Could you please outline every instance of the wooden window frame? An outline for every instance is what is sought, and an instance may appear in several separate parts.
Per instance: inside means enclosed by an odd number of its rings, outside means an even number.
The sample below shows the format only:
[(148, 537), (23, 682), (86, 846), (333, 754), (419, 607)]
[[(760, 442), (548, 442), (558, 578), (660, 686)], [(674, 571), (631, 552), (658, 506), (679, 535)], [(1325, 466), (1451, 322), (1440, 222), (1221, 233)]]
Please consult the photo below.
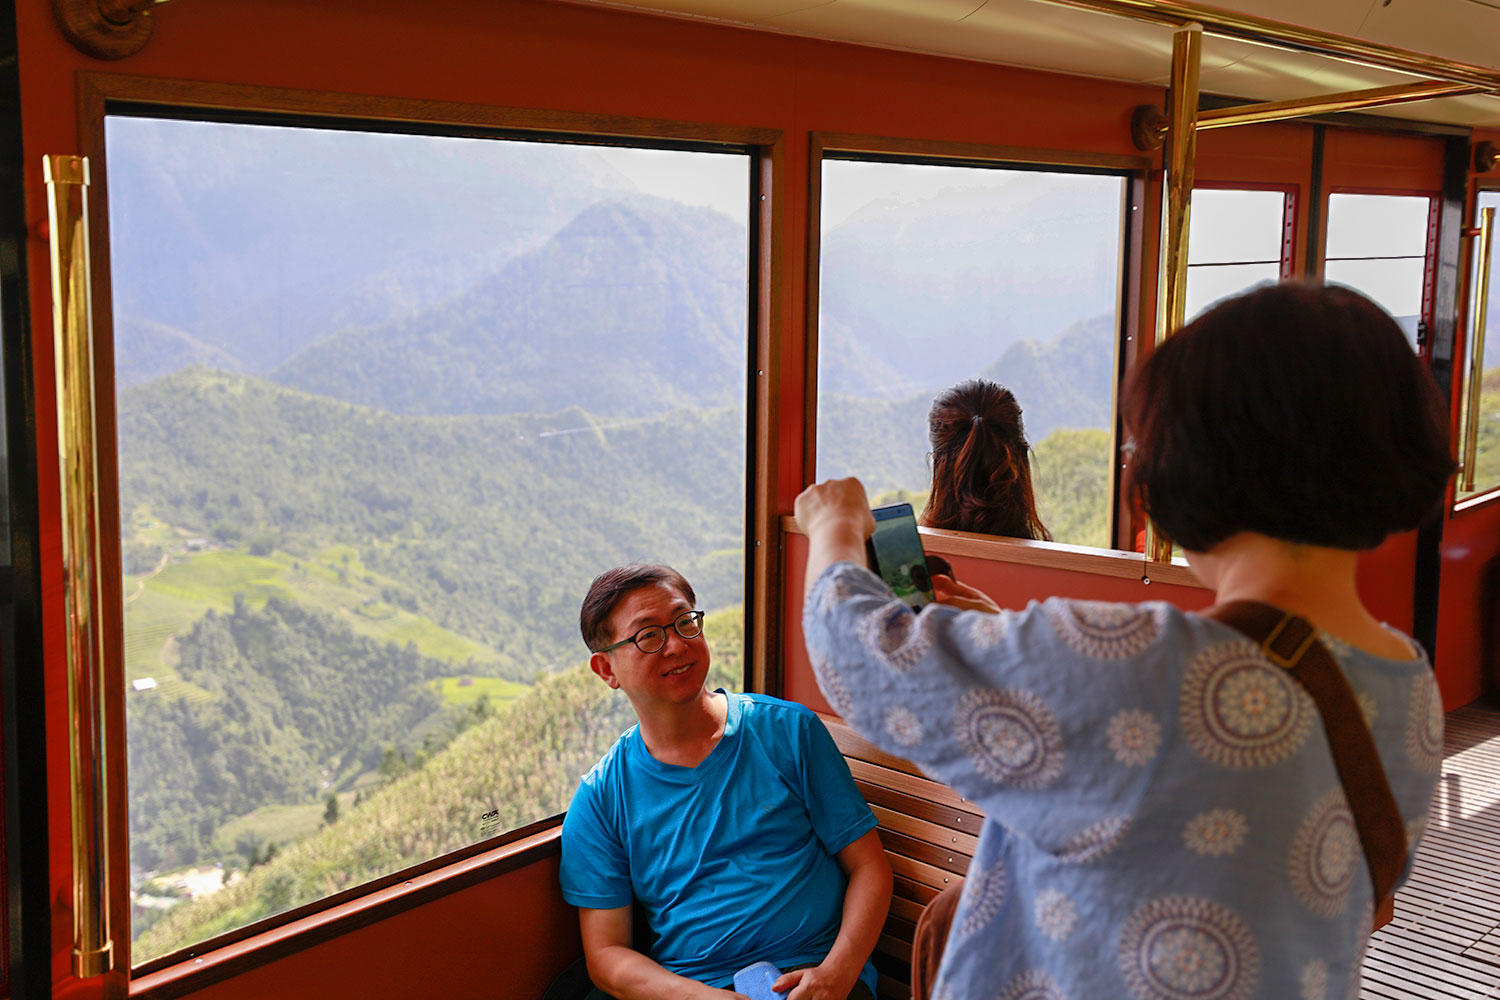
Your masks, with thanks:
[[(532, 109), (89, 72), (78, 74), (77, 111), (80, 150), (93, 162), (90, 210), (95, 371), (115, 371), (109, 248), (105, 116), (112, 114), (158, 114), (162, 117), (598, 144), (693, 148), (746, 154), (750, 168), (747, 263), (746, 497), (745, 520), (745, 682), (751, 690), (769, 690), (779, 682), (779, 654), (774, 626), (779, 600), (778, 519), (773, 503), (780, 357), (772, 326), (780, 307), (784, 207), (776, 195), (784, 185), (784, 138), (782, 130), (745, 125), (675, 121), (583, 112)], [(131, 992), (163, 997), (182, 995), (511, 870), (542, 860), (559, 851), (560, 814), (218, 936), (129, 970)], [(129, 956), (128, 814), (123, 795), (111, 795), (109, 817), (111, 883), (108, 897), (116, 956)], [(107, 741), (112, 749), (105, 778), (108, 788), (126, 788), (124, 666), (119, 646), (112, 643), (105, 664)], [(97, 441), (117, 441), (115, 384), (112, 375), (96, 384)], [(118, 457), (114, 448), (102, 448), (98, 501), (104, 509), (118, 509)], [(106, 518), (101, 574), (110, 579), (121, 571), (117, 518)], [(118, 588), (106, 588), (102, 617), (108, 636), (123, 636), (123, 605)]]
[[(1152, 299), (1154, 291), (1145, 287), (1149, 269), (1141, 267), (1148, 201), (1145, 181), (1151, 168), (1150, 158), (1143, 156), (815, 131), (809, 137), (806, 276), (802, 486), (816, 481), (821, 243), (822, 163), (828, 159), (1043, 171), (1049, 169), (1118, 176), (1122, 183), (1121, 230), (1119, 234), (1117, 322), (1113, 363), (1114, 376), (1110, 405), (1110, 479), (1106, 494), (1111, 499), (1108, 535), (1118, 545), (1128, 530), (1129, 517), (1122, 517), (1121, 434), (1119, 407), (1122, 378), (1138, 351), (1141, 304)], [(1058, 545), (1061, 550), (1076, 551), (1081, 547), (1049, 542), (1035, 542), (1041, 546)], [(1119, 548), (1084, 549), (1088, 551), (1119, 552)]]

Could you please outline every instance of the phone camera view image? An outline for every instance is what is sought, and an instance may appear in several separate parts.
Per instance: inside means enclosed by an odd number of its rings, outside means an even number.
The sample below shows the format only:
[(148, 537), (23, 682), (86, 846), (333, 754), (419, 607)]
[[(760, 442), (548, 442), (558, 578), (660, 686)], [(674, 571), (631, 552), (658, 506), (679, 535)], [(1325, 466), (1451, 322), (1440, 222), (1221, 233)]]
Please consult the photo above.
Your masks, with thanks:
[(898, 598), (914, 608), (921, 608), (934, 600), (931, 582), (912, 507), (904, 503), (876, 508), (872, 511), (876, 524), (875, 530), (867, 544), (870, 566), (891, 588)]

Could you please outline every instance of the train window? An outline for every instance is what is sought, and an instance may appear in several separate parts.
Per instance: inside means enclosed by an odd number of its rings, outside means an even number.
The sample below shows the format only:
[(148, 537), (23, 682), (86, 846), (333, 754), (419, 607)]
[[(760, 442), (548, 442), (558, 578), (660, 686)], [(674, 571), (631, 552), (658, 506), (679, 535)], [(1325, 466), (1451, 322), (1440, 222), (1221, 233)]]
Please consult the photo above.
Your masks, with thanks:
[(106, 119), (124, 589), (133, 959), (138, 964), (562, 813), (581, 775), (633, 720), (628, 704), (591, 674), (577, 628), (578, 603), (594, 573), (632, 559), (672, 562), (695, 584), (714, 655), (713, 684), (741, 686), (747, 432), (750, 157), (742, 151), (650, 148), (111, 116)]
[(1186, 315), (1189, 320), (1215, 302), (1265, 282), (1276, 282), (1286, 275), (1285, 249), (1287, 240), (1290, 198), (1284, 191), (1272, 190), (1202, 188), (1194, 190), (1191, 205), (1186, 300)]
[(1058, 542), (1109, 547), (1111, 436), (1122, 265), (1124, 180), (1121, 175), (827, 158), (823, 160), (818, 311), (817, 477), (859, 475), (875, 499), (911, 498), (920, 509), (930, 488), (926, 415), (935, 393), (961, 380), (984, 376), (1011, 388), (1020, 403), (1033, 453), (1033, 479), (1040, 517)]
[[(1477, 445), (1475, 455), (1474, 491), (1460, 494), (1460, 499), (1491, 491), (1500, 486), (1500, 238), (1492, 237), (1490, 252), (1490, 269), (1479, 407), (1477, 415)], [(1487, 208), (1500, 209), (1500, 190), (1481, 190), (1476, 200), (1476, 214)], [(1476, 253), (1470, 281), (1470, 320), (1471, 325), (1476, 309), (1479, 261)]]
[(1420, 196), (1336, 193), (1329, 195), (1324, 277), (1327, 282), (1346, 285), (1363, 293), (1385, 308), (1403, 328), (1415, 348), (1419, 346), (1419, 326), (1425, 313), (1428, 251), (1432, 227), (1432, 199)]

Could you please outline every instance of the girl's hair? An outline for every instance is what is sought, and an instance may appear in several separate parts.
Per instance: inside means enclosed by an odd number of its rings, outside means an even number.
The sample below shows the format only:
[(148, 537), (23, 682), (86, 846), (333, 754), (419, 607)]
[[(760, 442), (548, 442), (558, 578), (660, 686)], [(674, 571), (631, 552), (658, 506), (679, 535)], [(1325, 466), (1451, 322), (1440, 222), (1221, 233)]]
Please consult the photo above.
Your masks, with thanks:
[(931, 495), (921, 520), (925, 526), (1039, 540), (1051, 540), (1051, 535), (1038, 518), (1035, 507), (1027, 446), (1020, 407), (1011, 391), (989, 380), (973, 379), (951, 387), (935, 397), (928, 417), (933, 471)]

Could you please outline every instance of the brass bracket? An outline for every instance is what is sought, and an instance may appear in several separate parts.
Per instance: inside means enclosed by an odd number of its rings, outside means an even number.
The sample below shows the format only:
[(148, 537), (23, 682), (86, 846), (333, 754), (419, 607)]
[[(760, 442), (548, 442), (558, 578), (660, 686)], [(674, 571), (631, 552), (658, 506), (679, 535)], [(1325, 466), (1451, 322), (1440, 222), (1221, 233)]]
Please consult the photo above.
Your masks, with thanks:
[(149, 9), (167, 0), (52, 0), (53, 14), (59, 28), (75, 48), (89, 56), (104, 60), (118, 60), (134, 54), (143, 48), (151, 36), (154, 25)]
[(1472, 165), (1475, 173), (1486, 173), (1495, 168), (1500, 162), (1500, 147), (1495, 142), (1486, 140), (1475, 143), (1472, 148)]

